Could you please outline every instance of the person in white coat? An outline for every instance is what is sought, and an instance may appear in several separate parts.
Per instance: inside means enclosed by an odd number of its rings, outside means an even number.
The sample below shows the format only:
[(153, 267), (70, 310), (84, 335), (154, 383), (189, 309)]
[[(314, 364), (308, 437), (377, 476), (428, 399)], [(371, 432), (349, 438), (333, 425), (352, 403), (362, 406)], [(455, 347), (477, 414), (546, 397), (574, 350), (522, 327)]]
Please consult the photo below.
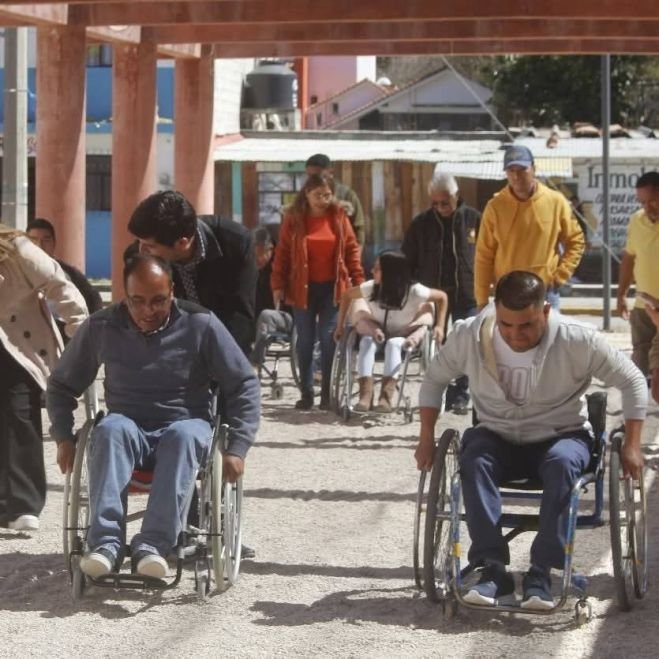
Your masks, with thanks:
[(83, 297), (66, 276), (57, 262), (32, 243), (24, 233), (0, 224), (0, 525), (21, 531), (36, 531), (39, 527), (39, 516), (45, 503), (46, 483), (43, 454), (41, 418), (41, 392), (45, 390), (47, 378), (61, 351), (60, 336), (48, 309), (48, 302), (65, 324), (65, 331), (70, 337), (88, 314)]

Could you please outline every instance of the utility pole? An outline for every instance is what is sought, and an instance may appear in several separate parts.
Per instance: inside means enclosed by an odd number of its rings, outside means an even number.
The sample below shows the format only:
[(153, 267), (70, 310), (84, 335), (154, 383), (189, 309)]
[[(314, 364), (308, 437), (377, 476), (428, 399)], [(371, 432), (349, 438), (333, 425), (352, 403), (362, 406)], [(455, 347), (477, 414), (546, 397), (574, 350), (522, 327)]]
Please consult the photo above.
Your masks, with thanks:
[(28, 190), (27, 181), (27, 28), (4, 28), (4, 70), (5, 74), (4, 93), (4, 114), (2, 180), (2, 220), (6, 225), (25, 230), (27, 223)]

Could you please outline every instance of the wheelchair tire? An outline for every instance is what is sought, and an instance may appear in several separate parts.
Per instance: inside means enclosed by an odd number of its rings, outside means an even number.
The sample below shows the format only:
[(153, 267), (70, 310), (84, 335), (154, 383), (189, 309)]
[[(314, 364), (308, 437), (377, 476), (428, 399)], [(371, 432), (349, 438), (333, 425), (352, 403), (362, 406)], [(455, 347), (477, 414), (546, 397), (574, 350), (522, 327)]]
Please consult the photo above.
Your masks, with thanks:
[(442, 602), (450, 596), (451, 570), (451, 552), (452, 544), (450, 520), (446, 518), (451, 514), (451, 480), (458, 467), (457, 463), (459, 444), (459, 435), (457, 431), (449, 429), (444, 432), (436, 444), (428, 492), (427, 507), (425, 519), (423, 559), (423, 588), (428, 598), (434, 602)]
[(294, 324), (291, 332), (290, 347), (290, 356), (291, 370), (292, 376), (295, 384), (299, 389), (300, 385), (300, 381), (298, 364), (297, 353), (297, 332)]
[(427, 510), (427, 487), (430, 480), (427, 476), (427, 472), (423, 471), (420, 474), (416, 502), (413, 532), (413, 564), (414, 580), (418, 589), (423, 590), (423, 576), (421, 563), (420, 559), (423, 552), (420, 548), (420, 544), (422, 529), (425, 529), (425, 520), (424, 515)]
[(282, 400), (284, 393), (283, 386), (279, 383), (273, 383), (271, 386), (271, 398), (275, 400)]
[(609, 454), (609, 517), (613, 568), (617, 602), (621, 610), (628, 611), (632, 608), (635, 594), (634, 587), (633, 566), (636, 559), (635, 554), (635, 523), (634, 514), (630, 514), (630, 508), (631, 483), (629, 479), (622, 480), (622, 473), (621, 450), (623, 438), (622, 432), (615, 432), (612, 436)]
[(74, 570), (71, 564), (71, 552), (75, 549), (84, 548), (87, 528), (89, 521), (89, 501), (87, 459), (87, 448), (91, 432), (95, 424), (94, 420), (89, 419), (84, 423), (77, 436), (73, 468), (66, 476), (64, 490), (64, 506), (63, 549), (66, 565), (73, 579)]
[(71, 575), (71, 589), (73, 598), (76, 602), (83, 598), (86, 588), (86, 577), (80, 567), (80, 556), (75, 556), (74, 559), (70, 565)]
[(234, 483), (224, 483), (223, 488), (223, 534), (225, 549), (225, 572), (230, 585), (234, 585), (239, 578), (242, 544), (242, 478)]
[(221, 515), (222, 489), (222, 453), (216, 444), (211, 459), (209, 500), (207, 504), (211, 523), (207, 525), (210, 539), (209, 543), (211, 555), (211, 563), (215, 588), (219, 591), (225, 590), (224, 574), (225, 548), (223, 538), (223, 527)]

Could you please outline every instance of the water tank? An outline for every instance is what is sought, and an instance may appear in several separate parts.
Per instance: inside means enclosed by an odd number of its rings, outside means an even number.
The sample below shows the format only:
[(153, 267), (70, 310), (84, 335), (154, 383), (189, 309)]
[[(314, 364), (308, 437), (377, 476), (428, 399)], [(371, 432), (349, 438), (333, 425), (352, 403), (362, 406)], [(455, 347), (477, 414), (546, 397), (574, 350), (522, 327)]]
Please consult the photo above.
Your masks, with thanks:
[(246, 110), (277, 110), (281, 111), (292, 110), (297, 107), (297, 76), (286, 64), (277, 60), (267, 60), (261, 62), (245, 77), (242, 108)]

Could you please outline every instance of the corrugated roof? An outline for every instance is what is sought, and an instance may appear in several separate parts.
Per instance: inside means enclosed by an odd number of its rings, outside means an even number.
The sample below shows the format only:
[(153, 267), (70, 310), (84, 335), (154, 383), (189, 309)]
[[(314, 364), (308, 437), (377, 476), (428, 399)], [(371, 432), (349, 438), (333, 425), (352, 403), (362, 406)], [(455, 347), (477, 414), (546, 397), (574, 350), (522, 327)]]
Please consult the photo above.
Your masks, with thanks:
[[(556, 148), (548, 148), (546, 144), (547, 140), (542, 138), (525, 138), (516, 138), (515, 143), (527, 146), (532, 152), (536, 158), (543, 157), (559, 157), (593, 159), (599, 159), (602, 155), (602, 139), (598, 137), (586, 138), (575, 138), (559, 139)], [(610, 158), (618, 160), (623, 159), (637, 160), (659, 159), (659, 139), (649, 138), (621, 138), (610, 139)]]
[[(238, 162), (303, 162), (312, 154), (321, 151), (329, 156), (332, 161), (397, 161), (439, 163), (441, 169), (456, 176), (498, 180), (505, 178), (502, 170), (503, 154), (500, 140), (477, 140), (467, 141), (423, 139), (377, 140), (324, 139), (266, 138), (247, 138), (228, 144), (215, 146), (214, 160)], [(572, 159), (556, 154), (549, 154), (549, 157), (535, 159), (539, 175), (546, 176), (572, 177)]]

